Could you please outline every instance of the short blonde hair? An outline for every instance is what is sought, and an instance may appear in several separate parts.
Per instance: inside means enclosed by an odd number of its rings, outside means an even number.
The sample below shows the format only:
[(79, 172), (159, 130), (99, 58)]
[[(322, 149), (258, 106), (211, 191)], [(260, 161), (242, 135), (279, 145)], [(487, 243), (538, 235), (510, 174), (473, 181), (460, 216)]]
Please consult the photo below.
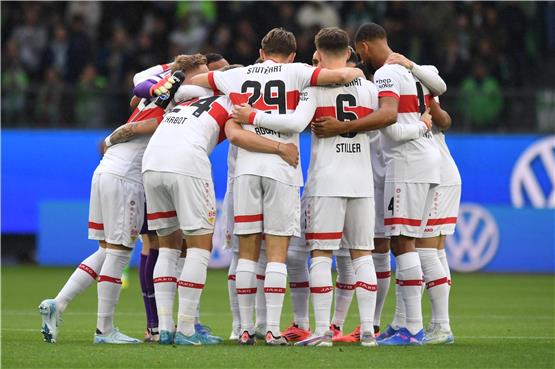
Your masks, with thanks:
[(172, 64), (170, 70), (171, 68), (172, 73), (179, 70), (185, 73), (192, 70), (196, 69), (198, 66), (207, 64), (207, 60), (205, 56), (201, 54), (196, 54), (192, 55), (180, 55), (176, 56)]

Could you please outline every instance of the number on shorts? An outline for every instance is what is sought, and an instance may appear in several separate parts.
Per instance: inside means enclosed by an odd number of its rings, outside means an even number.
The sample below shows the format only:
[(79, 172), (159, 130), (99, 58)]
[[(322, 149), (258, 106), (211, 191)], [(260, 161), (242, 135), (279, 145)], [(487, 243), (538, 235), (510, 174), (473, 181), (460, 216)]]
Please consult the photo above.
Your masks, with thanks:
[(388, 206), (388, 210), (392, 212), (393, 215), (394, 206), (393, 203), (394, 205), (394, 199), (392, 196)]
[[(345, 107), (352, 107), (356, 106), (356, 99), (354, 95), (348, 94), (339, 94), (336, 99), (336, 109), (337, 119), (340, 121), (349, 121), (358, 119), (358, 116), (354, 112), (345, 110)], [(358, 134), (355, 132), (350, 132), (352, 133), (341, 134), (341, 137), (348, 138), (353, 138)]]
[[(277, 106), (279, 114), (285, 114), (287, 109), (286, 102), (286, 96), (285, 83), (280, 80), (272, 80), (265, 83), (264, 90), (263, 101), (265, 105), (272, 106)], [(260, 99), (262, 86), (258, 81), (245, 81), (241, 88), (241, 93), (252, 93), (247, 102), (252, 106)]]

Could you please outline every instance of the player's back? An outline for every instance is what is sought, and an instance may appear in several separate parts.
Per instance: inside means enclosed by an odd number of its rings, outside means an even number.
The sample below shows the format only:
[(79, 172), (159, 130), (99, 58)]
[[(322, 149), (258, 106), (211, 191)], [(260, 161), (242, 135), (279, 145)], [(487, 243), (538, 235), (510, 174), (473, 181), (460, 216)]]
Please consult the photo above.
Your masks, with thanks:
[(143, 159), (143, 172), (150, 170), (174, 172), (206, 179), (211, 179), (211, 166), (208, 157), (216, 145), (225, 138), (224, 126), (232, 110), (232, 104), (226, 96), (209, 96), (191, 99), (180, 103), (167, 113), (154, 134), (150, 140)]
[[(305, 188), (305, 196), (334, 196), (357, 197), (373, 197), (373, 191), (372, 162), (371, 164), (369, 138), (366, 133), (349, 133), (343, 135), (326, 138), (319, 138), (313, 134), (312, 139), (311, 156), (307, 184)], [(378, 102), (377, 91), (374, 84), (362, 78), (358, 78), (346, 85), (325, 87), (312, 87), (306, 90), (310, 97), (303, 96), (300, 98), (314, 98), (317, 108), (313, 119), (331, 115), (341, 121), (356, 120), (370, 114), (378, 108)]]
[[(386, 131), (383, 131), (383, 144), (387, 168), (386, 181), (397, 182), (397, 181), (414, 182), (439, 183), (439, 153), (436, 142), (430, 132), (417, 139), (398, 142), (391, 138)], [(399, 100), (397, 119), (397, 124), (416, 124), (420, 119), (421, 115), (429, 105), (430, 93), (427, 87), (423, 84), (407, 69), (399, 65), (387, 64), (378, 69), (374, 77), (379, 93), (379, 97), (393, 97)]]
[[(319, 70), (305, 64), (297, 63), (283, 64), (268, 60), (262, 63), (234, 69), (224, 72), (216, 72), (209, 74), (209, 79), (214, 90), (218, 90), (228, 95), (233, 104), (248, 103), (256, 109), (272, 114), (283, 114), (292, 113), (298, 105), (300, 91), (311, 85), (316, 83)], [(302, 176), (300, 165), (295, 169), (275, 155), (249, 151), (239, 148), (237, 155), (237, 164), (235, 175), (251, 174), (269, 177), (293, 185), (302, 185)], [(249, 130), (257, 134), (279, 142), (299, 144), (298, 134), (288, 134), (250, 125), (243, 125), (244, 129)]]

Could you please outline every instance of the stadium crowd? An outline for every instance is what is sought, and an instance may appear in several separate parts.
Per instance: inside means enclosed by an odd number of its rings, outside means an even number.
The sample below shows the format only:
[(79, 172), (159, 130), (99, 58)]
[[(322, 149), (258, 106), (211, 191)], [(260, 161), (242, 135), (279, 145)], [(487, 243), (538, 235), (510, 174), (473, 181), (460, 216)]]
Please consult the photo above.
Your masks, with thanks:
[[(352, 38), (358, 24), (373, 21), (383, 24), (395, 49), (414, 60), (438, 66), (450, 89), (443, 102), (461, 123), (457, 129), (488, 130), (526, 129), (518, 118), (534, 116), (537, 104), (527, 88), (549, 83), (553, 76), (534, 76), (533, 72), (555, 48), (554, 3), (520, 2), (435, 2), (431, 3), (411, 2), (211, 2), (181, 2), (16, 2), (2, 3), (2, 122), (9, 127), (36, 127), (95, 128), (112, 127), (126, 119), (129, 112), (125, 107), (131, 91), (133, 74), (151, 65), (169, 60), (172, 55), (200, 52), (218, 52), (234, 63), (250, 64), (257, 53), (260, 38), (272, 27), (281, 26), (296, 33), (298, 45), (297, 61), (310, 63), (314, 36), (321, 27), (342, 26)], [(24, 101), (37, 101), (31, 109)], [(502, 128), (499, 120), (507, 121)]]

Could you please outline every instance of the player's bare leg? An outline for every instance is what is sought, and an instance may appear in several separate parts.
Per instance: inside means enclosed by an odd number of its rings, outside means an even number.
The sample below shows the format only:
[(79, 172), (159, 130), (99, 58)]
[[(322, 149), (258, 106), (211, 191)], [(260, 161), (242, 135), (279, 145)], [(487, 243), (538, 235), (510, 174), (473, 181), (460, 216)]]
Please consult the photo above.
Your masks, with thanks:
[(200, 235), (187, 235), (186, 240), (187, 248), (185, 262), (178, 282), (179, 298), (179, 306), (177, 330), (175, 338), (175, 344), (181, 345), (217, 344), (222, 340), (213, 336), (196, 332), (195, 327), (195, 321), (202, 292), (206, 283), (207, 269), (212, 248), (212, 232), (209, 233)]
[(78, 295), (88, 288), (96, 280), (106, 256), (106, 243), (103, 241), (99, 241), (99, 249), (82, 261), (69, 278), (58, 294), (54, 299), (47, 299), (41, 302), (38, 309), (42, 319), (41, 331), (45, 342), (54, 343), (57, 341), (59, 330), (60, 317), (65, 310), (68, 304)]
[(141, 341), (122, 334), (114, 327), (113, 320), (115, 308), (119, 300), (122, 284), (121, 279), (124, 268), (128, 265), (131, 255), (132, 248), (121, 245), (106, 243), (106, 257), (99, 274), (97, 287), (98, 295), (97, 328), (94, 338), (94, 343), (140, 343)]
[(252, 345), (255, 341), (254, 335), (255, 331), (253, 316), (257, 286), (256, 273), (257, 262), (259, 258), (260, 250), (261, 233), (254, 233), (256, 234), (239, 235), (239, 258), (236, 271), (236, 282), (237, 294), (241, 323), (241, 335), (239, 339), (240, 344)]
[(153, 279), (155, 291), (155, 295), (158, 312), (161, 344), (173, 344), (174, 330), (175, 326), (173, 318), (173, 308), (178, 274), (177, 265), (182, 247), (182, 231), (179, 229), (158, 230), (159, 246), (159, 255), (153, 273)]
[(158, 238), (155, 233), (148, 232), (142, 234), (141, 237), (143, 246), (141, 252), (141, 259), (139, 269), (139, 275), (145, 308), (147, 321), (147, 329), (145, 333), (145, 342), (158, 342), (159, 338), (158, 323), (158, 316), (154, 291), (153, 272), (158, 256), (158, 249), (159, 247)]
[(356, 278), (356, 294), (358, 303), (360, 320), (360, 340), (362, 345), (368, 347), (377, 346), (376, 340), (374, 336), (374, 313), (376, 308), (377, 282), (376, 272), (373, 263), (372, 252), (367, 250), (359, 250), (351, 249), (350, 252), (354, 271)]
[(281, 336), (280, 321), (287, 281), (287, 269), (286, 265), (288, 245), (290, 240), (290, 236), (280, 236), (265, 234), (266, 244), (266, 249), (267, 263), (264, 288), (266, 300), (267, 316), (267, 326), (266, 343), (272, 345), (283, 345), (287, 344), (287, 340)]

